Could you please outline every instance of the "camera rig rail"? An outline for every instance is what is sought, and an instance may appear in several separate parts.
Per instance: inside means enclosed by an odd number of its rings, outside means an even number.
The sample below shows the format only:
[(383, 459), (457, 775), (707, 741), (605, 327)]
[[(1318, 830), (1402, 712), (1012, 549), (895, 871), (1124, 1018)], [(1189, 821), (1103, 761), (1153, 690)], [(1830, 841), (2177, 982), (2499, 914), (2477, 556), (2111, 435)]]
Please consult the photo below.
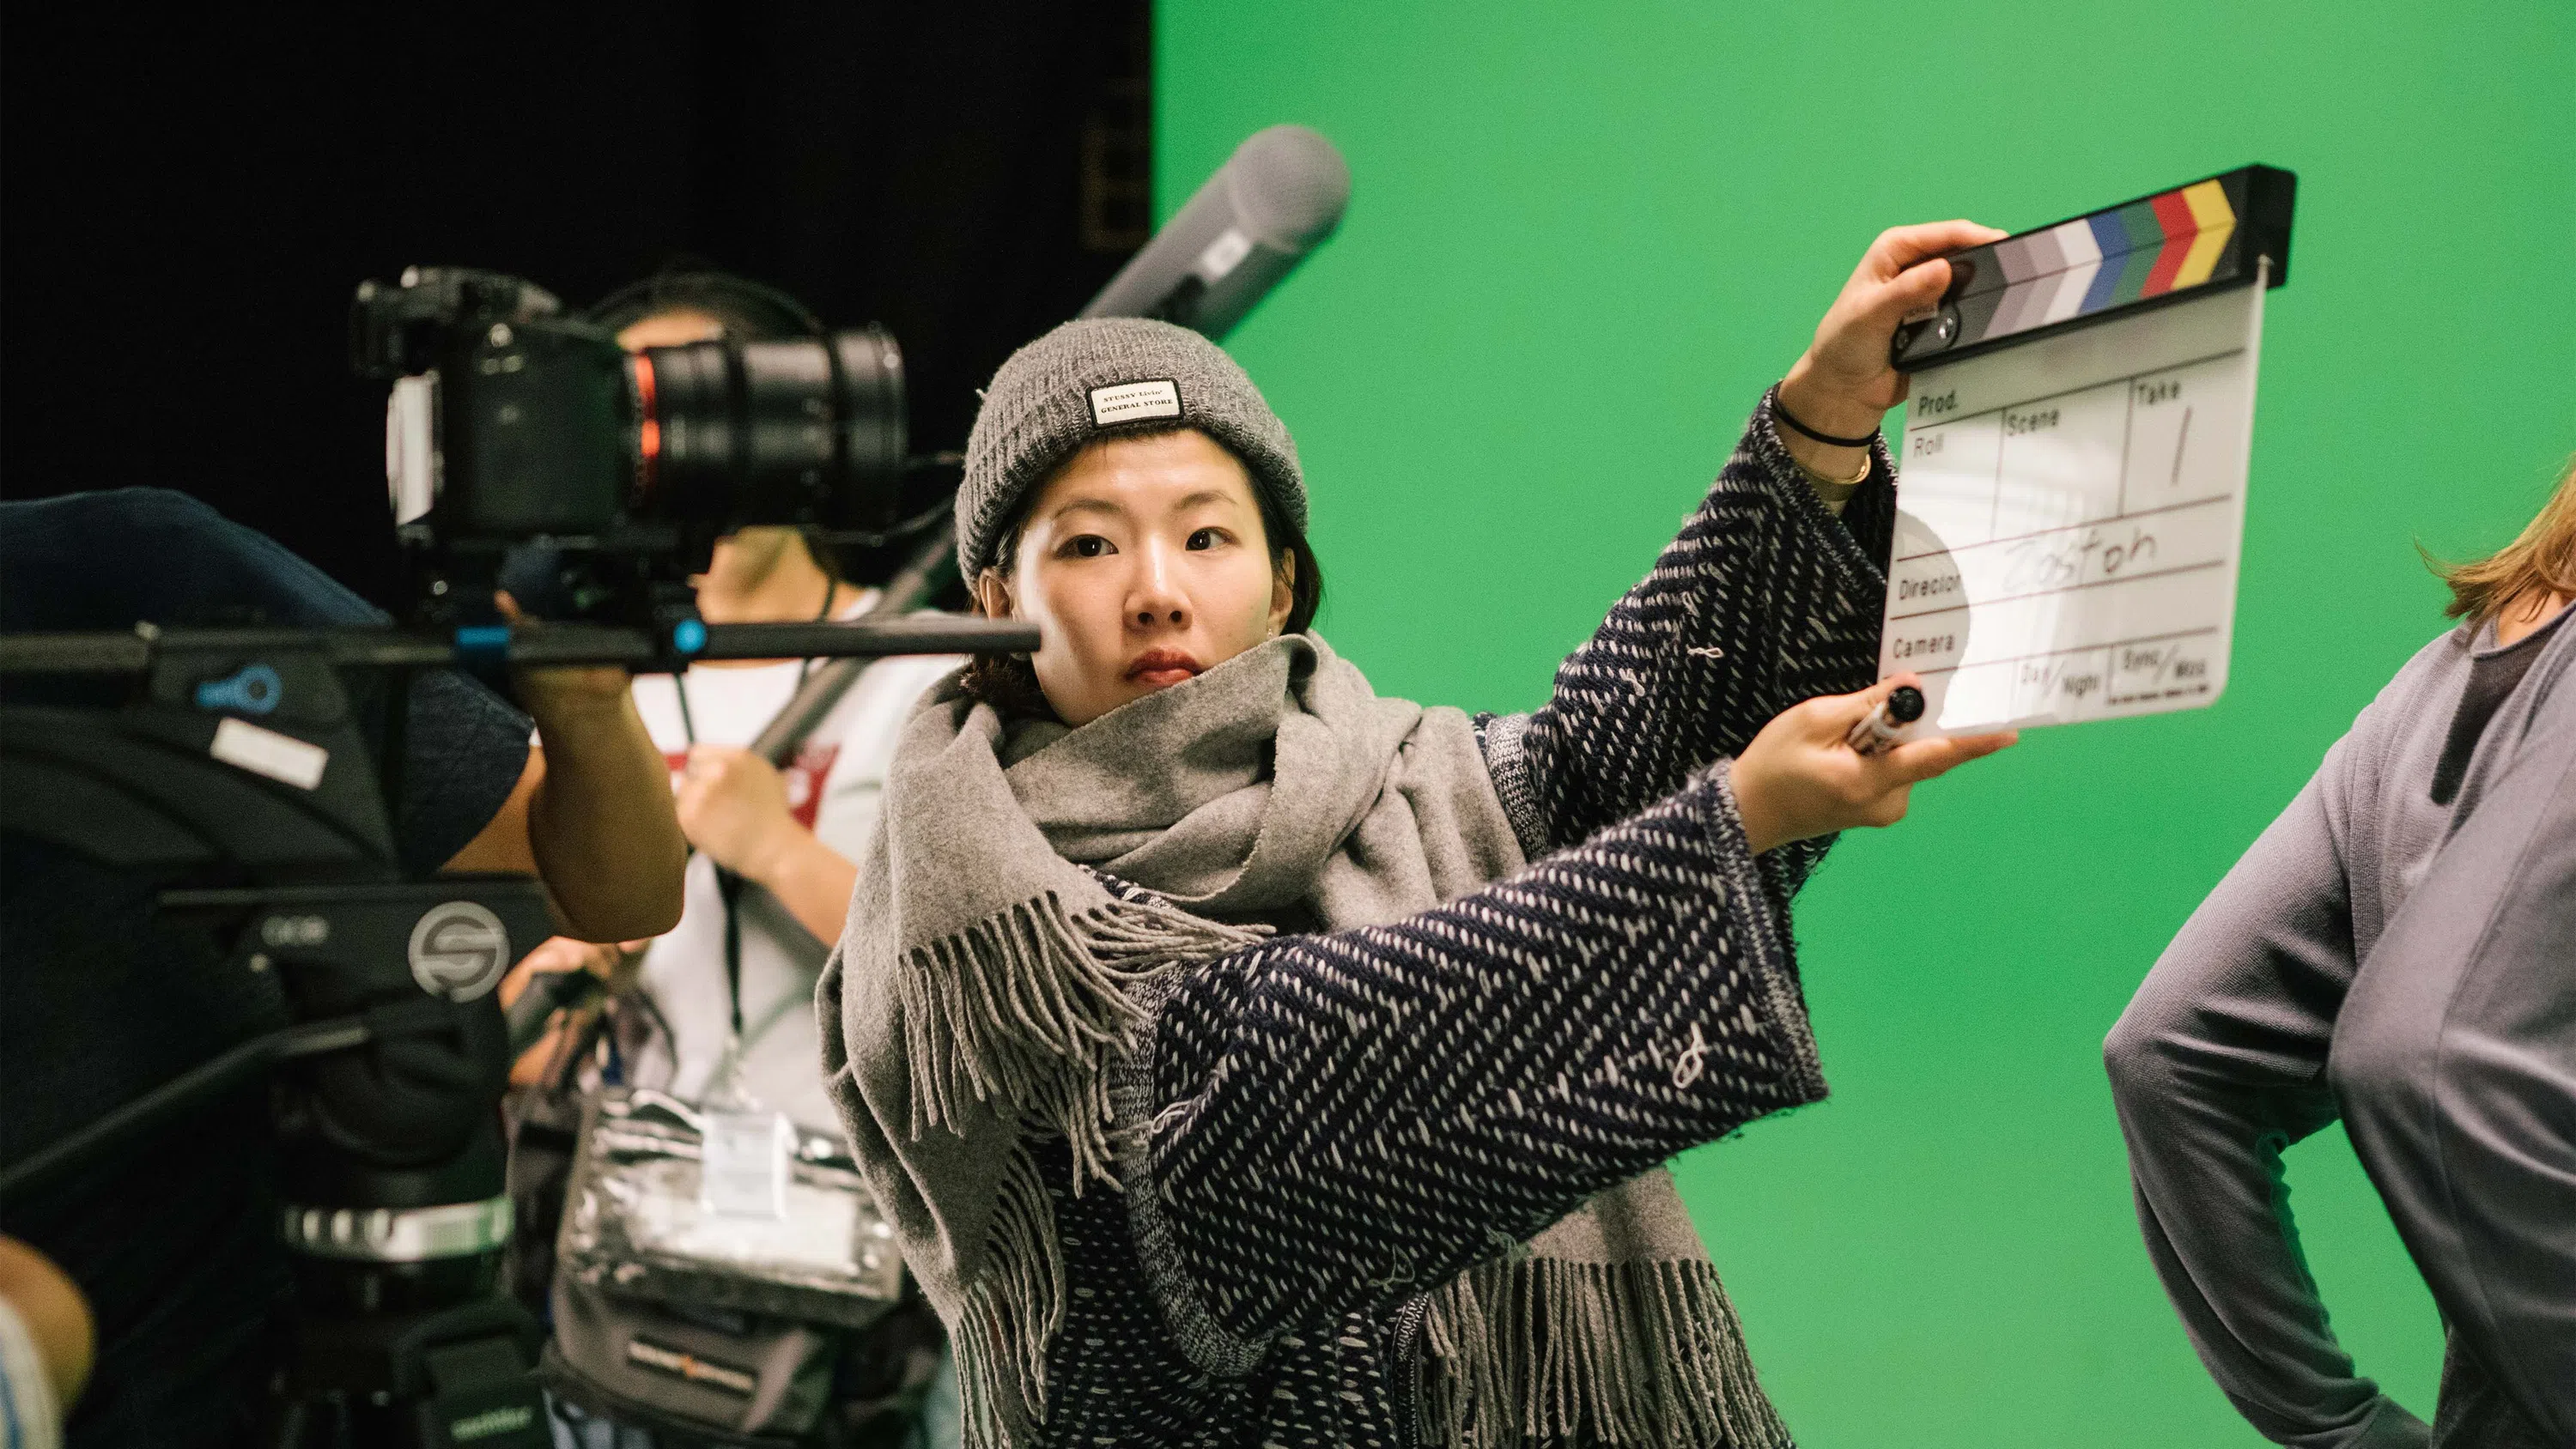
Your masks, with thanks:
[[(189, 629), (0, 634), (0, 675), (132, 675), (144, 680), (143, 696), (116, 710), (0, 705), (0, 826), (124, 870), (183, 871), (222, 867), (247, 874), (249, 887), (162, 892), (165, 911), (240, 913), (236, 959), (259, 971), (310, 948), (423, 951), (421, 941), (402, 942), (417, 920), (374, 921), (415, 895), (424, 909), (450, 896), (473, 900), (493, 939), (534, 944), (547, 917), (541, 889), (517, 878), (400, 879), (387, 804), (400, 798), (402, 709), (388, 709), (381, 765), (372, 772), (339, 672), (348, 668), (399, 679), (418, 669), (484, 661), (534, 668), (609, 664), (642, 671), (694, 660), (869, 656), (1035, 649), (1038, 632), (1029, 626), (920, 614), (833, 622), (706, 625), (690, 617), (661, 635), (588, 624), (541, 624), (435, 631), (382, 627)], [(243, 1045), (0, 1172), (0, 1195), (50, 1178), (282, 1061), (355, 1048), (418, 1025), (420, 1011), (302, 1024)], [(470, 1001), (493, 983), (457, 997), (414, 964), (421, 992)], [(332, 929), (326, 907), (370, 917), (370, 929)]]

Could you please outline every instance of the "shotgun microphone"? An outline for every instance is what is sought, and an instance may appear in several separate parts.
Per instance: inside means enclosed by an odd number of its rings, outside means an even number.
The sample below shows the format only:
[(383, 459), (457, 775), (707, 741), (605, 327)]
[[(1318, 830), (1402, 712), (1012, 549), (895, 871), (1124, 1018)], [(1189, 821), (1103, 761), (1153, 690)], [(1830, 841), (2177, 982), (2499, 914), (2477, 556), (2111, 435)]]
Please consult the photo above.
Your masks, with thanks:
[(1135, 316), (1171, 321), (1221, 341), (1277, 284), (1336, 229), (1349, 198), (1350, 172), (1338, 150), (1322, 134), (1303, 126), (1282, 123), (1251, 135), (1152, 239), (1081, 312), (1080, 317)]

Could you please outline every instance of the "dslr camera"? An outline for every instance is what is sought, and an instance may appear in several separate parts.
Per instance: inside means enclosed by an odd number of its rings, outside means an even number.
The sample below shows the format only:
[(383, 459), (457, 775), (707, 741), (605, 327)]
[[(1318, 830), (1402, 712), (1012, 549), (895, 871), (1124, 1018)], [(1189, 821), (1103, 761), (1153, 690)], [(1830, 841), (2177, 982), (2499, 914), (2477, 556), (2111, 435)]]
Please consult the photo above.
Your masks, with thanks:
[(387, 477), (395, 518), (419, 574), (417, 595), (433, 619), (487, 593), (505, 552), (527, 543), (556, 549), (585, 580), (572, 590), (585, 618), (651, 626), (642, 601), (705, 567), (717, 537), (754, 523), (807, 527), (831, 542), (879, 542), (895, 532), (908, 451), (903, 361), (894, 337), (876, 325), (778, 341), (713, 340), (626, 352), (608, 329), (567, 312), (554, 296), (525, 280), (481, 269), (413, 267), (393, 285), (371, 280), (358, 286), (351, 311), (351, 361), (360, 375), (388, 380)]

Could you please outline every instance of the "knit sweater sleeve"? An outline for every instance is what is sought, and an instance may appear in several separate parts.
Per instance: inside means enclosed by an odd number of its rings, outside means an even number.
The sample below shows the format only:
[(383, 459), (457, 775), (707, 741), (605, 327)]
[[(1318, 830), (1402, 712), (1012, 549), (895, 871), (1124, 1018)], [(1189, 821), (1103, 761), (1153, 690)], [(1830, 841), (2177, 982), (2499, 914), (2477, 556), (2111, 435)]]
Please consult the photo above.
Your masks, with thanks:
[[(1864, 688), (1874, 678), (1894, 503), (1892, 466), (1883, 444), (1873, 446), (1869, 475), (1838, 518), (1820, 502), (1776, 432), (1773, 394), (1766, 394), (1717, 480), (1647, 576), (1618, 602), (1590, 639), (1560, 664), (1549, 702), (1532, 716), (1488, 720), (1485, 741), (1496, 782), (1530, 856), (1580, 839), (1657, 801), (1720, 757), (1734, 756), (1774, 715), (1803, 699)], [(1818, 841), (1767, 862), (1792, 886), (1823, 849)]]
[(1757, 874), (1721, 769), (1629, 820), (1500, 882), (1393, 925), (1279, 939), (1165, 979), (1148, 1041), (1113, 1077), (1112, 1102), (1123, 1136), (1119, 1169), (1141, 1257), (1176, 1338), (1207, 1371), (1245, 1371), (1275, 1334), (1355, 1309), (1388, 1306), (1544, 1229), (1593, 1194), (1756, 1118), (1824, 1095), (1783, 914)]

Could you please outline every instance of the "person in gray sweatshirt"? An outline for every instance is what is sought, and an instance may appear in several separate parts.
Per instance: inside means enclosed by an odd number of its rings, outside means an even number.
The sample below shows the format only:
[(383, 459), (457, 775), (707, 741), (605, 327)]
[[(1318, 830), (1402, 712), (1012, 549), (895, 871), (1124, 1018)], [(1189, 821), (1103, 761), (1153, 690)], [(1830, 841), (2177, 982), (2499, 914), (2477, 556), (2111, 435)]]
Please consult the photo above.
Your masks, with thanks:
[[(2576, 629), (2565, 606), (2576, 591), (2576, 467), (2519, 539), (2492, 558), (2444, 570), (2461, 623), (2420, 650), (2360, 715), (2302, 791), (2221, 882), (2164, 952), (2105, 1043), (2147, 1250), (2205, 1365), (2238, 1410), (2269, 1439), (2301, 1449), (2519, 1449), (2576, 1444)], [(2333, 1335), (2287, 1214), (2282, 1149), (2339, 1118), (2433, 1293), (2450, 1335), (2435, 1423), (2429, 1427), (2359, 1374)]]

